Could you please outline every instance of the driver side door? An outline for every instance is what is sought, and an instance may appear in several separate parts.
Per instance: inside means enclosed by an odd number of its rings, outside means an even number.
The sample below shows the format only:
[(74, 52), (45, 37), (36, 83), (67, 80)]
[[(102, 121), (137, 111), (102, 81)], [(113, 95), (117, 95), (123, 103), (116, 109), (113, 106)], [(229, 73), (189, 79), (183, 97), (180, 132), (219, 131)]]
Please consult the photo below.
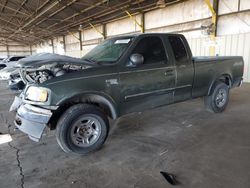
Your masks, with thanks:
[(175, 82), (176, 78), (176, 74), (175, 67), (170, 64), (171, 63), (167, 61), (167, 57), (165, 47), (161, 37), (157, 36), (147, 36), (141, 38), (136, 45), (132, 51), (130, 55), (135, 54), (140, 54), (144, 57), (144, 61), (141, 65), (134, 67), (127, 67), (123, 68), (121, 72), (119, 72), (120, 80), (120, 93), (121, 109), (120, 113), (124, 114), (132, 112), (141, 111), (172, 103), (173, 101)]

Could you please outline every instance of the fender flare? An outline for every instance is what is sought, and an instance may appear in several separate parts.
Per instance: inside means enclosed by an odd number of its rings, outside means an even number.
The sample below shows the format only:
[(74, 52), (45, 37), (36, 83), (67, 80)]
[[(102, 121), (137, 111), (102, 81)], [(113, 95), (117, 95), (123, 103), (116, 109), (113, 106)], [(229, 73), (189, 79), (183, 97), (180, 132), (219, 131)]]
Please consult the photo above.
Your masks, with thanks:
[(230, 74), (223, 74), (221, 75), (212, 81), (212, 82), (209, 87), (207, 95), (210, 95), (213, 90), (213, 89), (215, 86), (216, 82), (220, 81), (222, 79), (228, 79), (229, 83), (227, 84), (229, 87), (230, 89), (232, 85), (232, 76), (231, 78)]
[(104, 108), (108, 113), (108, 117), (109, 116), (113, 119), (115, 119), (119, 117), (118, 107), (117, 106), (115, 101), (111, 97), (104, 93), (98, 92), (85, 92), (83, 93), (77, 94), (70, 97), (59, 102), (58, 106), (62, 106), (68, 103), (74, 102), (79, 103), (83, 102), (81, 103), (97, 104)]

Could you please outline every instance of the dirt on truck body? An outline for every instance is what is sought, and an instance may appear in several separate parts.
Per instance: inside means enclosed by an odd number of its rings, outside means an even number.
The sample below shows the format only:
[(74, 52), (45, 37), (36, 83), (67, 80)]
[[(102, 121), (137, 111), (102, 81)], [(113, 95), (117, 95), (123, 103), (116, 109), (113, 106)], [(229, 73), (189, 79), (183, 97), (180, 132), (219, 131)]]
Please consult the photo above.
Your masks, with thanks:
[(39, 141), (46, 126), (56, 129), (56, 135), (59, 146), (66, 152), (72, 152), (80, 154), (86, 154), (100, 148), (107, 138), (109, 130), (109, 118), (115, 119), (132, 112), (139, 112), (158, 107), (199, 97), (204, 97), (205, 104), (208, 110), (217, 113), (224, 111), (229, 100), (229, 93), (230, 89), (241, 85), (244, 65), (242, 57), (193, 57), (187, 41), (183, 35), (175, 34), (157, 34), (153, 33), (118, 37), (106, 40), (80, 59), (57, 55), (36, 56), (20, 60), (21, 76), (27, 85), (20, 96), (13, 101), (12, 110), (17, 111), (15, 123), (17, 127), (35, 141)]

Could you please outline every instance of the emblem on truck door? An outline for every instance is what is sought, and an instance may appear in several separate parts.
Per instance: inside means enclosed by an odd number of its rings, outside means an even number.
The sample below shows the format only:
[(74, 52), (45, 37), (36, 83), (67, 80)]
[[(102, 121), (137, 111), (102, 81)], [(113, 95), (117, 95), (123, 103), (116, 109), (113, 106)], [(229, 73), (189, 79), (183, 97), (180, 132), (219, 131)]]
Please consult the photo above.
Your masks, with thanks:
[(110, 79), (106, 80), (106, 83), (111, 85), (115, 85), (118, 84), (118, 80), (116, 79)]

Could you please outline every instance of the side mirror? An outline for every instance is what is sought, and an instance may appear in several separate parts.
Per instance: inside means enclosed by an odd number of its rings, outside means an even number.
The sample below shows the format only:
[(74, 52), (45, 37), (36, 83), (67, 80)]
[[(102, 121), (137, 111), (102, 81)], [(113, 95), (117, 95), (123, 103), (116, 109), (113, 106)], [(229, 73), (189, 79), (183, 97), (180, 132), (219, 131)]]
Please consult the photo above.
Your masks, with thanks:
[(136, 67), (143, 64), (144, 61), (144, 57), (140, 54), (136, 53), (134, 55), (133, 53), (130, 57), (130, 60), (128, 66), (132, 67)]

